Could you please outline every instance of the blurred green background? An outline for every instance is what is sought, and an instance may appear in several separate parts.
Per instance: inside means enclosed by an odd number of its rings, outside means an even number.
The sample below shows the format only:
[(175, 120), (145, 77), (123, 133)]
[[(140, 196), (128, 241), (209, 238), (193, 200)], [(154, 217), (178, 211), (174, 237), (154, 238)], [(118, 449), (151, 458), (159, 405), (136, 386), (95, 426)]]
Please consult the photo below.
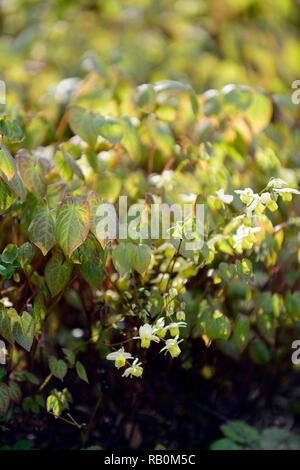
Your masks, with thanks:
[(219, 88), (228, 83), (240, 83), (262, 87), (272, 93), (288, 94), (291, 90), (291, 83), (300, 76), (300, 45), (299, 38), (300, 16), (300, 2), (295, 0), (118, 0), (51, 0), (47, 1), (31, 0), (2, 0), (0, 18), (1, 35), (0, 40), (0, 58), (1, 78), (9, 84), (8, 93), (18, 89), (18, 98), (24, 106), (42, 108), (47, 102), (47, 94), (63, 79), (69, 77), (83, 77), (94, 64), (105, 77), (108, 67), (117, 67), (124, 77), (129, 77), (137, 84), (169, 78), (190, 83), (198, 94), (209, 88)]

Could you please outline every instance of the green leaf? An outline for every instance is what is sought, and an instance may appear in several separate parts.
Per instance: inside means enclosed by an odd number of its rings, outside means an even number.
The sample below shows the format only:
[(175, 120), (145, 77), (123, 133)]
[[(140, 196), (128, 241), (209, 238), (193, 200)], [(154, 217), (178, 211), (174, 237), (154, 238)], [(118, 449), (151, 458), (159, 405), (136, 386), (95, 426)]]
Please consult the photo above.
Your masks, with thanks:
[(55, 155), (55, 168), (58, 173), (67, 183), (71, 183), (72, 182), (73, 172), (69, 165), (67, 163), (62, 152), (63, 151), (58, 150)]
[(94, 147), (97, 141), (97, 133), (95, 129), (94, 122), (94, 118), (93, 114), (78, 106), (70, 106), (69, 111), (69, 124), (73, 132), (78, 135), (86, 142), (92, 147)]
[(21, 401), (22, 393), (20, 388), (18, 384), (14, 381), (9, 381), (9, 393), (11, 400), (15, 402), (15, 403), (19, 403)]
[(34, 257), (37, 251), (35, 247), (30, 242), (26, 242), (18, 248), (18, 261), (23, 269), (26, 264), (30, 264)]
[(32, 313), (35, 323), (36, 327), (36, 331), (35, 332), (36, 338), (38, 338), (46, 315), (46, 308), (44, 300), (42, 293), (39, 293), (34, 300), (33, 304)]
[(111, 174), (105, 174), (98, 178), (97, 177), (96, 188), (99, 194), (101, 194), (102, 199), (106, 199), (108, 202), (113, 203), (117, 198), (120, 192), (121, 188), (121, 183), (120, 179), (116, 177)]
[(7, 210), (11, 205), (13, 201), (13, 199), (11, 191), (8, 185), (1, 177), (0, 179), (0, 212), (3, 212)]
[(132, 123), (129, 117), (123, 116), (122, 122), (124, 130), (124, 134), (122, 139), (122, 143), (129, 154), (135, 161), (140, 161), (141, 157), (141, 146), (138, 132), (136, 128)]
[(222, 313), (218, 310), (215, 310), (213, 314), (209, 316), (206, 322), (206, 331), (209, 338), (214, 339), (228, 339), (231, 332), (231, 328), (229, 319)]
[(270, 122), (273, 113), (273, 109), (271, 101), (267, 96), (260, 92), (256, 92), (250, 106), (248, 108), (245, 113), (245, 119), (249, 122), (254, 133), (257, 134), (261, 132)]
[(86, 281), (93, 286), (99, 289), (101, 286), (104, 273), (102, 266), (98, 260), (96, 260), (92, 262), (88, 260), (83, 262), (82, 263), (80, 267), (81, 272)]
[(150, 264), (151, 260), (151, 250), (148, 246), (144, 244), (140, 244), (140, 245), (134, 247), (133, 266), (135, 270), (142, 274), (146, 271)]
[(63, 351), (71, 367), (73, 367), (75, 363), (75, 353), (72, 351), (66, 348), (63, 348)]
[(265, 339), (271, 343), (272, 345), (275, 341), (275, 339), (276, 325), (275, 320), (272, 314), (269, 314), (265, 313), (260, 309), (257, 313), (257, 323), (259, 330)]
[(127, 273), (131, 270), (133, 266), (135, 250), (134, 251), (134, 246), (131, 242), (127, 243), (123, 242), (118, 245), (112, 252), (112, 258), (114, 266), (121, 276), (125, 275)]
[(254, 93), (252, 89), (246, 86), (231, 84), (225, 86), (222, 90), (224, 97), (224, 104), (229, 112), (233, 112), (236, 110), (246, 110), (250, 105), (253, 99)]
[(136, 99), (136, 102), (137, 106), (143, 110), (144, 112), (148, 113), (152, 112), (156, 104), (156, 94), (153, 85), (149, 84), (143, 84), (137, 87)]
[(29, 313), (25, 312), (21, 315), (23, 316), (18, 316), (15, 320), (13, 324), (13, 334), (16, 341), (22, 347), (29, 352), (31, 348), (33, 340), (35, 333), (35, 323), (33, 317)]
[(9, 406), (10, 402), (10, 398), (9, 389), (7, 385), (3, 383), (0, 383), (0, 415), (3, 416), (4, 416)]
[(217, 440), (208, 447), (210, 448), (208, 449), (217, 451), (218, 450), (242, 450), (245, 448), (242, 446), (237, 444), (231, 440), (227, 438), (222, 438)]
[(63, 360), (59, 359), (59, 360), (53, 356), (52, 355), (49, 359), (49, 366), (51, 371), (53, 375), (63, 381), (63, 379), (65, 376), (67, 372), (67, 365)]
[(31, 192), (38, 197), (44, 197), (46, 193), (47, 187), (43, 169), (40, 161), (36, 162), (34, 158), (28, 156), (25, 151), (19, 151), (16, 156), (17, 166), (22, 181), (27, 189)]
[(37, 214), (36, 215), (30, 224), (28, 230), (29, 239), (41, 250), (44, 256), (48, 253), (51, 248), (56, 244), (55, 231), (55, 227), (53, 218), (51, 213), (48, 207), (48, 203), (44, 200), (37, 210)]
[(233, 336), (235, 342), (240, 353), (242, 353), (246, 347), (251, 337), (250, 330), (249, 318), (246, 316), (242, 314), (238, 315), (234, 329)]
[(9, 264), (13, 264), (17, 257), (18, 253), (18, 249), (16, 245), (12, 244), (8, 244), (4, 250), (1, 256), (2, 263), (3, 262)]
[(261, 435), (260, 443), (263, 450), (300, 450), (300, 437), (294, 435), (286, 429), (273, 427), (264, 430)]
[(46, 199), (48, 203), (49, 208), (56, 208), (59, 202), (61, 202), (64, 196), (66, 188), (66, 184), (64, 183), (59, 182), (57, 183), (49, 184), (47, 188), (47, 192)]
[(8, 180), (4, 174), (2, 174), (3, 179), (5, 182), (9, 187), (12, 190), (19, 196), (22, 201), (24, 201), (26, 196), (26, 191), (23, 183), (17, 172), (16, 172), (11, 180)]
[(46, 282), (50, 290), (52, 297), (56, 296), (60, 292), (65, 288), (70, 278), (72, 270), (72, 264), (68, 261), (63, 262), (63, 258), (62, 254), (57, 252), (52, 257), (48, 262), (45, 269), (45, 276)]
[(15, 309), (11, 308), (7, 310), (2, 306), (0, 306), (0, 333), (6, 340), (12, 344), (14, 344), (15, 338), (14, 340), (13, 329), (13, 324), (14, 322), (18, 317), (17, 311)]
[(0, 169), (6, 176), (8, 180), (11, 180), (15, 174), (16, 170), (16, 166), (15, 161), (8, 151), (4, 148), (0, 148)]
[(31, 450), (32, 448), (32, 442), (30, 440), (24, 439), (22, 439), (18, 441), (14, 444), (13, 450)]
[(75, 173), (80, 179), (84, 180), (84, 176), (81, 169), (72, 156), (67, 152), (63, 150), (62, 151), (62, 152), (64, 159), (66, 163), (69, 167), (71, 169), (72, 173)]
[(115, 145), (121, 141), (123, 137), (123, 127), (119, 121), (109, 116), (105, 117), (101, 116), (96, 116), (94, 120), (95, 127), (98, 134), (108, 141), (113, 145)]
[(248, 446), (247, 441), (248, 441), (254, 446), (252, 447), (257, 447), (259, 442), (259, 438), (260, 438), (259, 434), (255, 428), (242, 421), (235, 420), (230, 423), (232, 424), (222, 424), (220, 427), (225, 437), (230, 439), (238, 443), (243, 444)]
[(66, 197), (58, 208), (55, 228), (56, 240), (67, 256), (71, 256), (72, 252), (81, 245), (88, 235), (90, 224), (90, 212), (88, 202), (75, 199), (70, 196)]
[(256, 364), (263, 365), (269, 362), (271, 358), (270, 352), (264, 342), (259, 339), (260, 338), (256, 338), (251, 342), (250, 347), (250, 354), (251, 358)]
[(79, 377), (84, 381), (88, 383), (89, 383), (85, 368), (81, 362), (79, 361), (77, 361), (76, 364), (76, 370)]
[(206, 116), (217, 115), (221, 112), (222, 106), (222, 101), (220, 95), (220, 93), (216, 90), (209, 90), (205, 92), (203, 96), (204, 100), (203, 105), (203, 112)]

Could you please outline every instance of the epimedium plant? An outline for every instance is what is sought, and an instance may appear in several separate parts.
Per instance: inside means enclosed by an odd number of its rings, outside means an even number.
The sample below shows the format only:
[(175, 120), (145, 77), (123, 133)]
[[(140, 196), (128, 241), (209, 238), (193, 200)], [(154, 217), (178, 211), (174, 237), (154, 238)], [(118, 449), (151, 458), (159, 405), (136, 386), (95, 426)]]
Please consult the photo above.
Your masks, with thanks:
[[(294, 114), (283, 105), (280, 111), (284, 117), (277, 123), (273, 111), (279, 105), (261, 90), (235, 85), (197, 95), (190, 85), (167, 80), (135, 87), (121, 76), (101, 77), (93, 70), (68, 96), (61, 115), (51, 120), (47, 112), (30, 117), (21, 109), (9, 108), (1, 120), (0, 181), (0, 241), (1, 247), (0, 270), (0, 333), (6, 345), (6, 364), (1, 368), (0, 389), (0, 413), (4, 419), (10, 419), (15, 403), (22, 403), (24, 412), (38, 413), (45, 408), (58, 417), (72, 405), (72, 391), (63, 385), (68, 374), (74, 374), (85, 383), (90, 383), (89, 364), (85, 360), (85, 350), (92, 345), (99, 361), (113, 362), (123, 377), (142, 379), (148, 361), (160, 351), (174, 359), (182, 354), (185, 367), (192, 367), (188, 343), (202, 340), (208, 348), (215, 347), (235, 360), (248, 353), (255, 363), (263, 366), (271, 361), (284, 358), (297, 331), (300, 319), (299, 278), (296, 266), (299, 261), (299, 219), (297, 215), (298, 175), (289, 166), (296, 145), (291, 136)], [(98, 207), (105, 203), (117, 205), (119, 195), (126, 195), (130, 203), (142, 202), (145, 210), (135, 222), (138, 228), (144, 223), (143, 215), (151, 211), (151, 203), (205, 205), (204, 243), (198, 251), (187, 251), (183, 228), (194, 223), (193, 215), (172, 227), (170, 239), (137, 239), (107, 239), (100, 236)], [(84, 328), (84, 337), (73, 335), (64, 313), (67, 308), (75, 312), (71, 327)], [(100, 99), (93, 93), (100, 84), (105, 90), (106, 99)], [(46, 392), (55, 378), (62, 382), (61, 388)], [(209, 364), (203, 373), (208, 379), (214, 372)], [(280, 278), (282, 269), (291, 270), (284, 280)], [(90, 96), (96, 96), (91, 104)]]

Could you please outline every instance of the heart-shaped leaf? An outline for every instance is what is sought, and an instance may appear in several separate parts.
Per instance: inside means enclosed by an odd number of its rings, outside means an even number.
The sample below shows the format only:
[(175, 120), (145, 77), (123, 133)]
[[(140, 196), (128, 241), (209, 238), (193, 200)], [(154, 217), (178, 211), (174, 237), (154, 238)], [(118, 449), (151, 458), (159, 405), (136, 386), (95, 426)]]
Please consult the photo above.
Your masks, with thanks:
[(58, 209), (55, 227), (56, 240), (66, 255), (70, 256), (75, 249), (81, 245), (88, 235), (90, 224), (90, 213), (89, 206), (87, 201), (81, 201), (68, 196), (64, 200)]
[(134, 245), (131, 243), (121, 243), (113, 250), (112, 255), (113, 264), (121, 276), (125, 275), (127, 273), (131, 270), (133, 266), (134, 254)]
[(141, 274), (143, 274), (147, 269), (151, 261), (151, 250), (148, 246), (144, 244), (140, 244), (140, 245), (134, 247), (133, 268)]
[(63, 360), (59, 359), (59, 360), (53, 356), (52, 355), (49, 359), (49, 366), (51, 371), (53, 375), (63, 381), (63, 379), (65, 376), (67, 372), (67, 365)]
[(213, 314), (209, 316), (206, 322), (206, 331), (209, 338), (214, 339), (228, 339), (231, 331), (231, 327), (229, 319), (222, 313), (218, 310), (215, 310)]
[(37, 250), (34, 245), (33, 246), (30, 242), (26, 242), (18, 248), (18, 261), (23, 269), (26, 264), (30, 264), (37, 252)]
[(97, 141), (97, 134), (94, 125), (94, 118), (93, 114), (78, 106), (70, 106), (69, 111), (69, 124), (73, 132), (82, 138), (86, 142), (93, 147), (94, 147)]
[(15, 320), (13, 326), (13, 334), (16, 341), (22, 347), (29, 352), (31, 348), (33, 340), (35, 333), (35, 323), (33, 317), (29, 313), (25, 312), (21, 315), (23, 316), (18, 316)]
[(55, 253), (52, 257), (48, 262), (45, 269), (45, 274), (46, 282), (48, 286), (53, 297), (63, 290), (67, 284), (70, 278), (72, 270), (72, 264), (68, 261), (63, 262), (63, 257), (61, 253)]
[(111, 117), (96, 116), (94, 122), (96, 130), (102, 137), (108, 141), (113, 145), (115, 145), (120, 142), (123, 137), (123, 127), (119, 121)]
[(12, 190), (19, 196), (22, 201), (24, 201), (26, 196), (26, 192), (25, 187), (22, 181), (17, 172), (16, 172), (11, 180), (9, 180), (3, 172), (1, 175), (4, 181), (9, 187)]
[(36, 215), (30, 224), (28, 230), (28, 234), (30, 239), (42, 252), (44, 257), (52, 247), (56, 244), (55, 231), (55, 227), (53, 218), (46, 201), (43, 201), (41, 205), (37, 210)]
[(20, 176), (26, 188), (35, 195), (39, 197), (44, 197), (46, 193), (47, 187), (43, 169), (41, 164), (38, 160), (36, 163), (35, 159), (25, 154), (25, 151), (19, 151), (16, 156), (17, 166)]

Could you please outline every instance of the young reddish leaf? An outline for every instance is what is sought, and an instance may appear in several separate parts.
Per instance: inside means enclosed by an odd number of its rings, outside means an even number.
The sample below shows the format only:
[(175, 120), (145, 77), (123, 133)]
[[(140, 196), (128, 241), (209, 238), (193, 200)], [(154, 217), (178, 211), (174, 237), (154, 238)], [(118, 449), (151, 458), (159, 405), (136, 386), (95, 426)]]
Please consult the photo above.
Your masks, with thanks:
[(46, 193), (47, 187), (43, 169), (41, 163), (35, 161), (35, 159), (27, 155), (25, 151), (19, 151), (16, 156), (17, 166), (20, 176), (26, 188), (35, 195), (39, 197), (44, 197)]
[(30, 224), (28, 230), (29, 239), (41, 250), (44, 256), (45, 256), (52, 247), (56, 244), (55, 231), (55, 227), (53, 218), (46, 201), (43, 201), (40, 207), (39, 207), (36, 215)]
[(67, 256), (71, 256), (72, 252), (84, 242), (88, 234), (90, 225), (90, 209), (87, 201), (81, 201), (68, 196), (64, 200), (58, 208), (55, 229), (56, 240)]

